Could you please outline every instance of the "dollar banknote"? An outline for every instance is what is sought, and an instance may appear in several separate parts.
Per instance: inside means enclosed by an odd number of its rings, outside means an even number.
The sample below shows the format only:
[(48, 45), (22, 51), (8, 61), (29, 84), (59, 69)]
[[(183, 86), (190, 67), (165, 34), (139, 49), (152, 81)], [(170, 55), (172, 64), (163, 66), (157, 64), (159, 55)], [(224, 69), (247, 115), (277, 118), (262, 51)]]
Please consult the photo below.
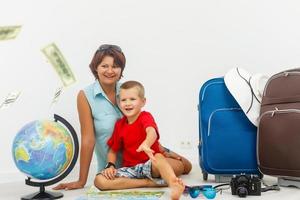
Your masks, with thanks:
[(15, 91), (17, 92), (10, 92), (5, 99), (4, 102), (3, 101), (0, 105), (0, 110), (3, 109), (10, 107), (15, 101), (16, 103), (16, 101), (20, 95), (22, 93), (19, 91)]
[(16, 38), (16, 37), (19, 33), (21, 29), (21, 26), (0, 26), (0, 40), (7, 40)]
[(62, 94), (63, 88), (64, 87), (60, 87), (56, 89), (53, 99), (51, 103), (51, 105), (55, 104), (58, 100), (61, 94)]
[(70, 67), (66, 61), (64, 57), (61, 52), (56, 45), (57, 44), (52, 43), (42, 49), (42, 51), (45, 55), (53, 67), (63, 83), (63, 84), (65, 87), (70, 85), (76, 82), (75, 76), (74, 75)]

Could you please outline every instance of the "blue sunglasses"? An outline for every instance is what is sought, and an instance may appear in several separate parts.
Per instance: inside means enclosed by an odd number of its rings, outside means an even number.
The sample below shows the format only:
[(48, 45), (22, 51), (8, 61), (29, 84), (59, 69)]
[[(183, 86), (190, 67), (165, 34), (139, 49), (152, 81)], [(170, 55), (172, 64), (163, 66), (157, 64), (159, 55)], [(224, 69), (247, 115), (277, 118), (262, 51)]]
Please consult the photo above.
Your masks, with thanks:
[(188, 194), (193, 198), (197, 198), (201, 193), (208, 199), (214, 199), (216, 195), (216, 190), (211, 186), (213, 185), (201, 185), (199, 186), (185, 186), (184, 194)]

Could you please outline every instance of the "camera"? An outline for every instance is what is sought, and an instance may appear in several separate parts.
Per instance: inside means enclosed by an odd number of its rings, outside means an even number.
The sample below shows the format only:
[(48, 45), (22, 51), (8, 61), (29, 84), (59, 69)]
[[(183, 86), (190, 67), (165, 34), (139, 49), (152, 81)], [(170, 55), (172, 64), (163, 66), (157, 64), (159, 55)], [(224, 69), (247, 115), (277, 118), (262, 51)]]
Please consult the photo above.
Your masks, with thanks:
[(232, 195), (237, 195), (240, 197), (245, 197), (248, 195), (254, 195), (258, 196), (261, 195), (261, 181), (259, 178), (259, 177), (251, 175), (237, 175), (232, 178), (230, 184)]

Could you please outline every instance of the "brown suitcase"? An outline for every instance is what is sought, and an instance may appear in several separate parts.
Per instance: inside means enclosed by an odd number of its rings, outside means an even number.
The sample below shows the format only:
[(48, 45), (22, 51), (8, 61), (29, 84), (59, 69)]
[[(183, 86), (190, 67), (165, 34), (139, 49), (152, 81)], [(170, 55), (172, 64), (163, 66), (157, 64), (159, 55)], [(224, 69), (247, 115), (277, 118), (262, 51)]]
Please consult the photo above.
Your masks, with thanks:
[(257, 144), (258, 162), (260, 171), (264, 174), (277, 176), (300, 177), (300, 68), (286, 71), (273, 75), (268, 81), (265, 87), (262, 99), (259, 124), (258, 129)]

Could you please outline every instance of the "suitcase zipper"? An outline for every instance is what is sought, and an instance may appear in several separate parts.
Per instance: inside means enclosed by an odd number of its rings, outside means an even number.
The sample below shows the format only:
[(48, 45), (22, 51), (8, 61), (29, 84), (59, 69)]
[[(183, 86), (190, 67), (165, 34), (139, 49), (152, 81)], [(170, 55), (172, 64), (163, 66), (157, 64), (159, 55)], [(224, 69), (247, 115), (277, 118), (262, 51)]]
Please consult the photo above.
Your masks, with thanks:
[(217, 84), (224, 84), (224, 82), (219, 81), (221, 82), (216, 82), (207, 84), (204, 88), (203, 91), (201, 98), (201, 101), (203, 101), (205, 94), (207, 88), (212, 85)]
[(259, 122), (261, 119), (261, 118), (267, 114), (271, 113), (271, 117), (272, 117), (276, 114), (274, 113), (288, 113), (292, 112), (296, 113), (300, 113), (300, 109), (283, 109), (279, 110), (276, 106), (275, 109), (276, 110), (272, 110), (264, 112), (259, 118)]
[(285, 76), (294, 75), (300, 75), (300, 72), (292, 71), (285, 71), (283, 72), (282, 72), (278, 74), (272, 76), (267, 82), (264, 89), (263, 96), (266, 96), (266, 91), (268, 86), (271, 81), (277, 78)]
[(209, 137), (210, 134), (211, 120), (213, 116), (216, 112), (223, 111), (240, 111), (243, 109), (239, 108), (220, 108), (222, 109), (217, 109), (212, 112), (209, 117), (208, 126), (208, 133), (207, 131)]

